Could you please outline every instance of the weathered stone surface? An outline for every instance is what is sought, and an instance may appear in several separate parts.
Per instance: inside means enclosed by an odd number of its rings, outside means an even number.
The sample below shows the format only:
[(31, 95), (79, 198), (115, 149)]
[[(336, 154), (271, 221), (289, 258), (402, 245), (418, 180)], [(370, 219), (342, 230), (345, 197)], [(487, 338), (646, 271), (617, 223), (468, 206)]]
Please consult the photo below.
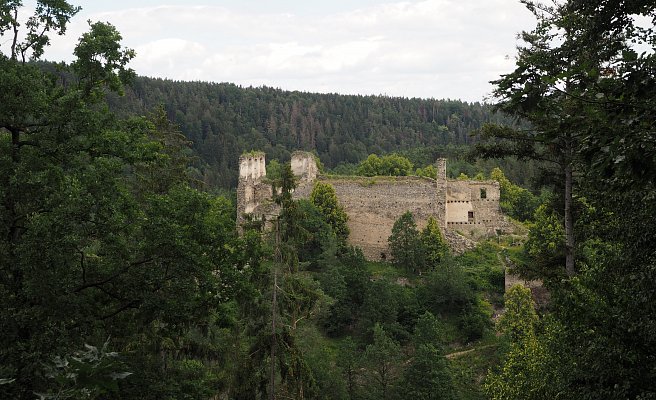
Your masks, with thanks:
[(313, 154), (311, 153), (299, 151), (295, 151), (292, 155), (291, 160), (291, 168), (293, 173), (298, 177), (300, 183), (311, 182), (315, 180), (319, 171)]
[(251, 214), (260, 218), (263, 216), (263, 210), (261, 206), (269, 202), (272, 197), (272, 186), (263, 181), (266, 175), (265, 156), (263, 152), (256, 152), (242, 155), (239, 160), (239, 180), (237, 190), (237, 224), (238, 228), (242, 227), (245, 221), (244, 214)]
[(455, 254), (460, 254), (472, 249), (476, 246), (476, 242), (450, 229), (445, 229), (443, 232), (444, 237), (448, 244), (451, 250)]
[(435, 202), (434, 198), (435, 186), (435, 181), (426, 178), (412, 177), (378, 177), (374, 178), (360, 177), (351, 178), (319, 178), (323, 181), (332, 185), (342, 206), (349, 217), (348, 225), (350, 230), (349, 240), (351, 244), (362, 248), (364, 255), (369, 259), (389, 259), (388, 240), (394, 222), (406, 211), (412, 212), (419, 227), (424, 227), (429, 216), (434, 215)]
[[(449, 244), (456, 253), (474, 247), (476, 239), (495, 235), (509, 227), (499, 207), (499, 184), (494, 181), (454, 181), (446, 179), (446, 159), (437, 159), (437, 179), (418, 177), (339, 177), (318, 175), (318, 170), (313, 154), (296, 151), (292, 157), (292, 170), (299, 178), (299, 184), (294, 193), (294, 198), (308, 198), (316, 179), (332, 185), (342, 206), (349, 217), (350, 243), (361, 248), (368, 259), (377, 260), (389, 258), (388, 241), (394, 222), (406, 211), (412, 212), (420, 230), (425, 226), (430, 215), (436, 218)], [(262, 180), (265, 173), (263, 156), (258, 153), (254, 156), (249, 155), (240, 157), (240, 179), (237, 193), (238, 199), (238, 225), (244, 222), (244, 212), (270, 221), (278, 209), (271, 206), (271, 187)]]

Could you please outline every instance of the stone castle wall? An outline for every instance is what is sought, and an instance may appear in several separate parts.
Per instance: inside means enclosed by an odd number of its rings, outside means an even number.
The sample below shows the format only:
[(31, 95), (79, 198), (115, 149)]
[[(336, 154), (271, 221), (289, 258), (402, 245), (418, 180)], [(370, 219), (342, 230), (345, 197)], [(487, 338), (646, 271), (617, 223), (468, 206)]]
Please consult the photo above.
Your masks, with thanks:
[[(338, 198), (349, 217), (350, 243), (361, 248), (368, 259), (377, 260), (390, 258), (387, 241), (395, 221), (406, 211), (413, 213), (419, 229), (425, 226), (430, 215), (436, 218), (451, 246), (457, 249), (471, 247), (474, 239), (495, 234), (508, 226), (499, 208), (499, 184), (494, 181), (455, 181), (446, 179), (446, 159), (437, 160), (438, 175), (436, 180), (419, 177), (325, 177), (320, 175), (313, 154), (296, 151), (292, 156), (292, 170), (299, 178), (299, 184), (292, 196), (297, 199), (308, 198), (316, 180), (331, 184), (335, 189)], [(258, 154), (240, 157), (240, 177), (238, 189), (238, 215), (237, 222), (240, 227), (244, 220), (243, 213), (251, 213), (256, 219), (263, 218), (270, 220), (278, 211), (271, 204), (271, 186), (264, 182), (262, 172), (266, 173), (263, 164), (263, 155)], [(242, 174), (242, 165), (246, 169)]]
[[(424, 228), (429, 217), (435, 215), (435, 181), (429, 178), (411, 177), (356, 177), (334, 178), (321, 177), (317, 179), (333, 186), (340, 203), (349, 217), (348, 225), (350, 231), (349, 240), (350, 244), (360, 247), (368, 259), (389, 259), (387, 240), (390, 235), (394, 223), (405, 211), (410, 211), (414, 216), (419, 228)], [(294, 198), (308, 198), (312, 188), (312, 184), (306, 184), (299, 187), (294, 194)]]
[(449, 180), (447, 184), (446, 207), (446, 228), (460, 230), (473, 236), (489, 235), (494, 234), (496, 229), (504, 226), (505, 220), (500, 210), (499, 202), (500, 196), (500, 188), (497, 181), (469, 181)]

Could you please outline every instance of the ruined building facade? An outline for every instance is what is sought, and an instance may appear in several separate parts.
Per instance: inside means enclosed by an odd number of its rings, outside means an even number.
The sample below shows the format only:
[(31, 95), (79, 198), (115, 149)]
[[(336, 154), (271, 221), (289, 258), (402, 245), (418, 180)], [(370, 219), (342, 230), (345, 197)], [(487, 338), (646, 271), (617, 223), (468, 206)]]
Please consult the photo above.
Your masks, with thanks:
[[(294, 194), (294, 198), (308, 198), (316, 180), (331, 184), (334, 188), (340, 203), (349, 217), (348, 225), (350, 230), (349, 243), (361, 248), (368, 259), (375, 260), (383, 259), (389, 256), (388, 241), (394, 222), (407, 210), (413, 214), (419, 228), (423, 228), (431, 216), (437, 220), (448, 242), (456, 250), (472, 246), (472, 240), (495, 235), (510, 228), (501, 211), (499, 204), (500, 189), (497, 181), (450, 180), (446, 178), (446, 159), (437, 159), (437, 179), (422, 177), (350, 177), (320, 176), (313, 154), (304, 152), (296, 152), (292, 154), (291, 169), (300, 180)], [(240, 157), (240, 172), (237, 196), (237, 224), (241, 227), (247, 216), (260, 220), (270, 221), (278, 214), (278, 208), (272, 201), (272, 187), (266, 180), (265, 153), (250, 153)]]

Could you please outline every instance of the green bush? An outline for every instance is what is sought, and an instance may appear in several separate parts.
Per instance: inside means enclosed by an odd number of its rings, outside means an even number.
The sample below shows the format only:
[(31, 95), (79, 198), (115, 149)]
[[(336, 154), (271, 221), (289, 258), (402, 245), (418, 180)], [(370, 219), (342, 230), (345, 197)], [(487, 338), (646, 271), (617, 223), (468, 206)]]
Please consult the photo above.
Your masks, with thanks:
[(459, 326), (463, 339), (467, 342), (472, 342), (482, 338), (485, 333), (492, 327), (491, 318), (492, 310), (490, 304), (479, 299), (475, 304), (460, 316)]

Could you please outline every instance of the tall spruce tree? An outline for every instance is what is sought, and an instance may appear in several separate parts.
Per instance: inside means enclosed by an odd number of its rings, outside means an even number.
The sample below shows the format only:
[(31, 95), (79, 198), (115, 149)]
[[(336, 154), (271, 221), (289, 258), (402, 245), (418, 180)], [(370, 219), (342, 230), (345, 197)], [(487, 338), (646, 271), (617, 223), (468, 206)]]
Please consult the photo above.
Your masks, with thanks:
[(406, 395), (414, 399), (429, 400), (448, 400), (456, 398), (452, 375), (449, 367), (449, 363), (444, 354), (442, 343), (444, 339), (444, 328), (438, 319), (429, 312), (425, 312), (417, 321), (413, 335), (414, 354), (409, 362), (404, 374), (403, 388)]
[[(300, 271), (297, 247), (307, 238), (308, 232), (304, 229), (301, 223), (304, 216), (298, 202), (292, 198), (292, 193), (297, 184), (290, 164), (286, 164), (281, 168), (280, 182), (274, 182), (275, 201), (280, 207), (280, 213), (275, 221), (274, 236), (274, 258), (272, 287), (272, 335), (270, 357), (269, 399), (274, 399), (279, 395), (302, 399), (310, 394), (314, 384), (312, 373), (298, 346), (297, 337), (299, 323), (309, 318), (315, 312), (320, 296), (316, 282)], [(276, 388), (275, 383), (279, 376), (281, 385)]]
[[(541, 350), (539, 355), (515, 353), (526, 363), (546, 364), (560, 379), (549, 380), (550, 390), (564, 398), (649, 398), (656, 395), (656, 387), (651, 377), (656, 367), (651, 349), (656, 345), (652, 333), (656, 326), (655, 297), (656, 258), (653, 244), (656, 234), (653, 224), (646, 223), (656, 212), (654, 206), (656, 159), (654, 128), (656, 92), (648, 88), (656, 87), (656, 28), (656, 9), (652, 1), (641, 0), (630, 2), (616, 0), (594, 1), (570, 0), (547, 6), (537, 2), (524, 2), (537, 18), (538, 28), (522, 35), (527, 45), (520, 50), (516, 70), (496, 81), (501, 109), (529, 120), (533, 125), (533, 133), (494, 129), (489, 131), (504, 143), (531, 154), (536, 140), (545, 139), (538, 149), (544, 154), (572, 160), (578, 174), (578, 204), (569, 200), (569, 212), (580, 216), (576, 225), (571, 217), (564, 219), (566, 270), (576, 278), (553, 285), (551, 310), (555, 328), (537, 335), (536, 344)], [(572, 271), (573, 238), (576, 234), (579, 239), (576, 271)], [(521, 391), (503, 398), (525, 398)], [(565, 200), (571, 196), (565, 176)], [(526, 387), (541, 387), (537, 381)]]
[(426, 227), (420, 233), (420, 256), (422, 260), (422, 271), (429, 271), (433, 269), (442, 261), (443, 261), (448, 252), (448, 246), (436, 221), (431, 215), (428, 220)]

